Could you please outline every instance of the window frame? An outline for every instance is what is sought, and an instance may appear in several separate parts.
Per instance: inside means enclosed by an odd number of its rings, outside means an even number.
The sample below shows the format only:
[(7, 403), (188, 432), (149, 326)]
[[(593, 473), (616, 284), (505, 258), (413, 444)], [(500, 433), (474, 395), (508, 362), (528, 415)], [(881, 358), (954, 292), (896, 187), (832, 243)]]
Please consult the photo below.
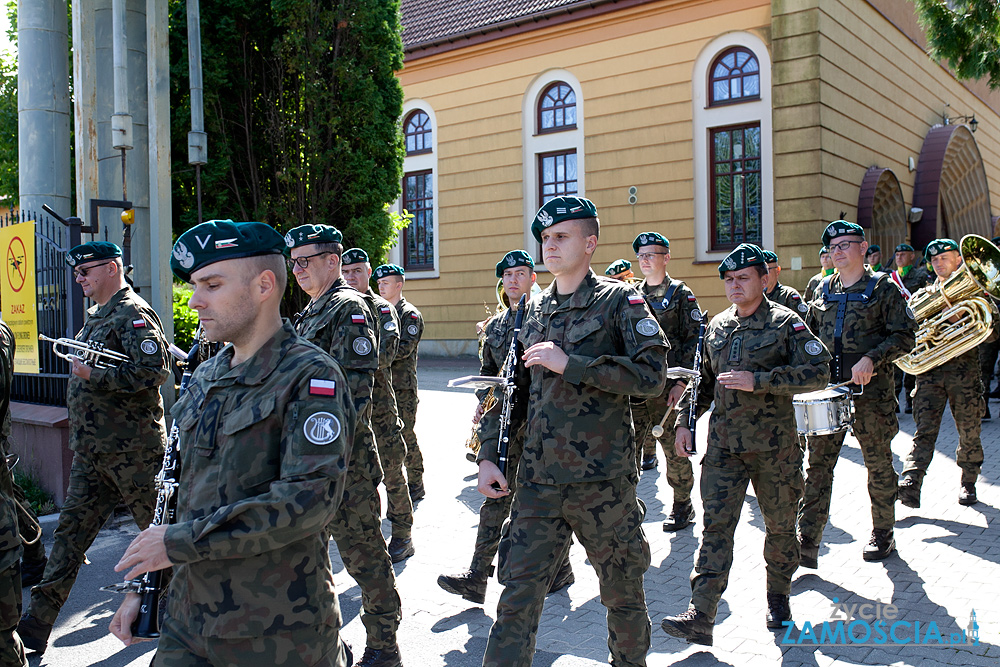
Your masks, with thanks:
[[(746, 196), (743, 197), (743, 240), (725, 244), (717, 243), (717, 194), (717, 179), (715, 149), (714, 137), (719, 133), (754, 128), (761, 132), (760, 121), (710, 128), (708, 145), (709, 151), (710, 195), (710, 251), (715, 252), (731, 251), (744, 242), (763, 245), (764, 232), (763, 225), (763, 212), (761, 204), (763, 197), (762, 164), (755, 170), (742, 170), (741, 174), (758, 173), (758, 186), (761, 190), (758, 194), (758, 205), (761, 209), (759, 216), (760, 232), (760, 239), (748, 240), (746, 229), (747, 214)], [(760, 153), (763, 153), (763, 136), (761, 135), (760, 144)], [(730, 170), (728, 175), (731, 179), (737, 172)], [(762, 163), (762, 157), (759, 153), (755, 160)], [(731, 217), (734, 209), (731, 201), (730, 206)], [(742, 157), (741, 161), (745, 161), (750, 158)], [(735, 160), (729, 159), (730, 164)]]
[[(579, 164), (577, 159), (577, 152), (576, 148), (569, 148), (569, 149), (545, 152), (536, 154), (538, 175), (536, 188), (537, 202), (536, 210), (540, 208), (549, 199), (559, 196), (566, 195), (579, 196)], [(542, 163), (546, 158), (550, 158), (564, 156), (574, 155), (574, 162), (576, 163), (577, 173), (574, 181), (577, 185), (575, 191), (571, 192), (553, 194), (546, 199), (547, 195), (543, 191), (544, 187)], [(567, 183), (568, 181), (560, 181), (556, 180), (554, 184)]]
[[(432, 217), (433, 243), (432, 253), (433, 259), (433, 268), (407, 270), (406, 277), (407, 281), (439, 278), (441, 265), (440, 250), (441, 239), (440, 188), (441, 175), (438, 166), (438, 141), (440, 129), (434, 110), (426, 101), (418, 98), (404, 100), (401, 119), (409, 119), (412, 113), (419, 110), (425, 113), (430, 118), (431, 140), (431, 150), (415, 154), (404, 154), (400, 193), (389, 209), (402, 214), (405, 179), (408, 174), (429, 170), (433, 174), (432, 189), (433, 196)], [(404, 245), (406, 230), (399, 234), (397, 241), (388, 252), (388, 261), (405, 267)]]
[[(571, 131), (577, 128), (577, 124), (576, 120), (571, 124), (555, 125), (550, 128), (543, 128), (542, 118), (543, 108), (542, 106), (550, 91), (561, 86), (567, 87), (574, 98), (572, 106), (574, 110), (574, 118), (577, 118), (577, 93), (573, 86), (564, 81), (558, 80), (550, 83), (545, 87), (540, 95), (536, 106), (535, 123), (535, 134), (550, 134)], [(565, 117), (565, 110), (571, 106), (570, 105), (554, 106), (551, 110), (555, 117), (555, 113), (558, 109), (562, 109)]]
[[(433, 124), (429, 115), (422, 108), (416, 108), (408, 113), (404, 118), (403, 128), (405, 156), (410, 156), (421, 155), (433, 153)], [(424, 142), (425, 148), (411, 151), (407, 147), (407, 140), (411, 135), (407, 132), (407, 128), (413, 119), (419, 115), (424, 116), (427, 120), (426, 125), (429, 129), (423, 130), (411, 136), (415, 136), (418, 134), (424, 137)]]
[[(408, 272), (425, 271), (434, 270), (434, 249), (436, 242), (436, 233), (434, 221), (434, 180), (431, 181), (431, 193), (430, 206), (417, 209), (411, 209), (407, 206), (406, 189), (407, 180), (412, 177), (424, 177), (429, 176), (434, 179), (434, 169), (423, 169), (404, 173), (400, 198), (401, 206), (409, 213), (414, 214), (414, 218), (411, 222), (402, 232), (400, 240), (402, 248), (402, 266)], [(429, 262), (417, 263), (410, 261), (408, 240), (411, 231), (417, 223), (416, 214), (418, 212), (429, 212), (431, 217), (430, 226), (431, 242), (428, 254), (430, 258)]]
[[(755, 52), (744, 45), (734, 45), (717, 54), (708, 68), (706, 87), (709, 107), (716, 107), (747, 103), (761, 100), (761, 63)], [(715, 82), (723, 79), (714, 78), (714, 70), (723, 58), (732, 53), (741, 53), (747, 53), (757, 64), (758, 93), (753, 96), (743, 95), (737, 99), (730, 98), (723, 100), (715, 100)], [(726, 76), (725, 81), (731, 81), (736, 78), (744, 79), (748, 75), (744, 73), (738, 76)], [(742, 81), (741, 88), (745, 88)]]

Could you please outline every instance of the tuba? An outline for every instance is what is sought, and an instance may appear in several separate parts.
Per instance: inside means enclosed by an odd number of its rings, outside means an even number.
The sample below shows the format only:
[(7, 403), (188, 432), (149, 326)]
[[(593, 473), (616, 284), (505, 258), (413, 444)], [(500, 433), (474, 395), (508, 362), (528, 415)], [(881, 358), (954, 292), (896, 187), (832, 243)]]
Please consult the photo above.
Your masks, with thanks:
[(969, 234), (962, 238), (959, 249), (964, 263), (943, 282), (931, 286), (914, 295), (908, 303), (919, 325), (914, 349), (907, 355), (895, 361), (896, 365), (908, 374), (917, 375), (924, 373), (974, 348), (989, 337), (995, 323), (995, 311), (989, 297), (1000, 297), (1000, 250), (984, 237)]

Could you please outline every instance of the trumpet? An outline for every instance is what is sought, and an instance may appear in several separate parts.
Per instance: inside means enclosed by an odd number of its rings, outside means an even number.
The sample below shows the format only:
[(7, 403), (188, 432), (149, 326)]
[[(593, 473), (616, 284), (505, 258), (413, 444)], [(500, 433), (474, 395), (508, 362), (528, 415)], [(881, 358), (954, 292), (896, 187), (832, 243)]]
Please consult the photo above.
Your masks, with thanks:
[[(72, 363), (73, 359), (78, 359), (95, 368), (113, 368), (118, 366), (122, 363), (130, 361), (129, 357), (125, 354), (105, 349), (104, 345), (95, 341), (83, 342), (67, 338), (54, 339), (39, 333), (39, 340), (53, 343), (53, 350), (56, 355)], [(67, 349), (60, 352), (60, 346)]]

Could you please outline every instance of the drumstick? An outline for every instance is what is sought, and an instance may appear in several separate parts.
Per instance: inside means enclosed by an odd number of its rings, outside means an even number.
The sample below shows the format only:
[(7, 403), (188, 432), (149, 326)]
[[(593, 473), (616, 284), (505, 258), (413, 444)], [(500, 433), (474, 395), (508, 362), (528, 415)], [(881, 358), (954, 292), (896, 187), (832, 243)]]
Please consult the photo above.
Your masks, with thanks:
[[(828, 390), (842, 388), (848, 385), (853, 383), (853, 380), (849, 380), (838, 384), (832, 385), (827, 387)], [(874, 377), (878, 374), (873, 372), (872, 377)]]

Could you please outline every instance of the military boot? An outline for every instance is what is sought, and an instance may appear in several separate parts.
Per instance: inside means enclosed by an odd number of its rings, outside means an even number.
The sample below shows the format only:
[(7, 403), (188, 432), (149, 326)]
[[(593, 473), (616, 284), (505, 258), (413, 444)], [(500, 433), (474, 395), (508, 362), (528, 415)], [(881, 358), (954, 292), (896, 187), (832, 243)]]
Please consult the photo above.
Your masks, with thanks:
[(447, 592), (458, 595), (465, 599), (478, 604), (484, 604), (488, 578), (494, 573), (492, 565), (488, 571), (468, 570), (456, 575), (440, 575), (437, 580), (438, 585)]
[(800, 540), (800, 557), (799, 566), (811, 569), (818, 569), (818, 555), (819, 545), (810, 538), (801, 535)]
[(958, 500), (959, 504), (968, 506), (976, 504), (978, 501), (975, 483), (963, 483)]
[(711, 646), (713, 642), (713, 624), (709, 620), (706, 614), (693, 608), (689, 608), (688, 610), (676, 616), (669, 616), (664, 618), (661, 623), (662, 629), (669, 635), (687, 640), (689, 644), (693, 643)]
[(388, 551), (392, 563), (398, 563), (414, 555), (415, 549), (411, 538), (407, 538), (393, 537), (388, 546)]
[(897, 489), (897, 496), (899, 500), (904, 506), (912, 508), (920, 508), (920, 483), (916, 480), (905, 476), (899, 483)]
[(568, 557), (564, 562), (549, 588), (547, 594), (551, 594), (556, 592), (571, 585), (575, 582), (575, 576), (573, 572)]
[(662, 525), (664, 532), (676, 532), (692, 524), (695, 518), (695, 514), (692, 503), (689, 498), (689, 500), (681, 502), (674, 501), (671, 512)]
[(42, 621), (30, 614), (26, 613), (21, 616), (17, 628), (17, 632), (25, 648), (38, 653), (43, 653), (47, 647), (47, 642), (52, 630), (53, 625)]
[(361, 659), (356, 663), (355, 667), (402, 667), (401, 656), (397, 645), (382, 649), (375, 649), (367, 646)]
[(879, 561), (883, 560), (896, 550), (893, 534), (893, 530), (874, 529), (869, 541), (863, 552), (863, 559), (866, 561)]
[(657, 468), (657, 461), (656, 454), (654, 453), (649, 455), (643, 455), (641, 462), (641, 470), (646, 471)]
[(768, 611), (766, 617), (766, 627), (770, 629), (778, 629), (785, 627), (783, 623), (792, 621), (792, 615), (790, 609), (789, 596), (781, 594), (768, 592), (766, 595), (767, 599)]

